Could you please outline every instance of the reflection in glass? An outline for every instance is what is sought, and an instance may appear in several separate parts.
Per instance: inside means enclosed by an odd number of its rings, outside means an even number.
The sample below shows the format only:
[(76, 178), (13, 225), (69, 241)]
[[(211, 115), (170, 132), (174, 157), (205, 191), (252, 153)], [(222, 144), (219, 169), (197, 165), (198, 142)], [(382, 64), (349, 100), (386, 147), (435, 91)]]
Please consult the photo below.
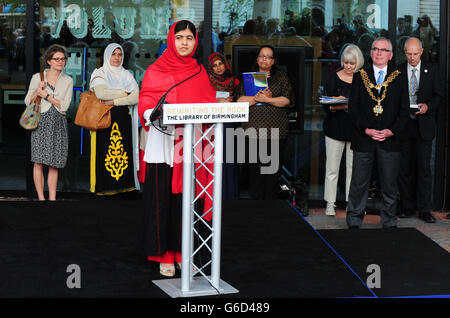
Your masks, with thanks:
[[(380, 36), (388, 37), (388, 24), (389, 0), (376, 1), (368, 0), (349, 1), (339, 0), (307, 1), (297, 0), (291, 1), (279, 0), (275, 6), (274, 1), (216, 0), (213, 3), (213, 28), (221, 42), (216, 51), (224, 52), (231, 66), (233, 64), (233, 53), (236, 46), (257, 46), (269, 44), (275, 47), (304, 47), (312, 50), (312, 56), (306, 58), (302, 74), (305, 90), (303, 113), (298, 115), (304, 119), (304, 133), (299, 135), (291, 134), (291, 139), (288, 143), (286, 168), (294, 174), (299, 171), (309, 183), (310, 199), (321, 199), (323, 195), (323, 175), (325, 166), (324, 137), (322, 130), (323, 113), (319, 104), (319, 88), (325, 86), (328, 75), (340, 67), (340, 53), (346, 43), (354, 43), (360, 47), (366, 62), (369, 58), (371, 45), (374, 39)], [(345, 184), (341, 184), (338, 195), (342, 200), (345, 190)]]
[(49, 0), (40, 0), (39, 5), (40, 46), (42, 53), (50, 44), (57, 43), (65, 46), (70, 54), (64, 71), (74, 79), (74, 98), (67, 114), (69, 134), (69, 156), (67, 166), (61, 173), (61, 186), (63, 191), (89, 191), (89, 177), (90, 137), (89, 132), (73, 124), (79, 102), (80, 93), (89, 88), (87, 84), (94, 69), (102, 65), (103, 52), (107, 45), (114, 42), (120, 44), (124, 50), (124, 61), (123, 66), (130, 71), (140, 86), (142, 79), (147, 68), (164, 52), (168, 31), (172, 22), (182, 19), (190, 19), (200, 31), (203, 18), (203, 1), (151, 0), (140, 1), (130, 0), (88, 0), (59, 1)]
[(440, 1), (436, 0), (431, 1), (415, 0), (399, 0), (397, 3), (397, 51), (395, 57), (397, 63), (400, 64), (407, 61), (403, 52), (404, 44), (409, 36), (417, 37), (421, 40), (424, 51), (422, 57), (422, 61), (439, 63), (439, 48), (440, 36), (439, 32), (440, 10)]
[(19, 119), (25, 107), (23, 102), (26, 92), (25, 60), (26, 20), (26, 1), (1, 1), (0, 4), (0, 190), (25, 190), (26, 185), (25, 172), (25, 149), (23, 141), (25, 138), (25, 131), (18, 124)]

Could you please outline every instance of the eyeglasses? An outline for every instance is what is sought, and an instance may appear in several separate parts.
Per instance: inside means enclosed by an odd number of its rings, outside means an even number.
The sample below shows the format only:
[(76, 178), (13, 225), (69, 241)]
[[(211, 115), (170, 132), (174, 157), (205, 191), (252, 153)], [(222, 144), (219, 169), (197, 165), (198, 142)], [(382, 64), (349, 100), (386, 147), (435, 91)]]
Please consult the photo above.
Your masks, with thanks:
[(260, 58), (264, 60), (268, 59), (269, 60), (273, 59), (275, 57), (272, 56), (258, 55), (258, 58)]
[(51, 58), (51, 60), (53, 60), (57, 62), (65, 62), (66, 60), (66, 58)]
[(392, 51), (384, 48), (380, 48), (382, 49), (376, 47), (372, 47), (374, 48), (371, 48), (371, 51), (377, 52), (380, 51), (384, 53), (390, 52)]

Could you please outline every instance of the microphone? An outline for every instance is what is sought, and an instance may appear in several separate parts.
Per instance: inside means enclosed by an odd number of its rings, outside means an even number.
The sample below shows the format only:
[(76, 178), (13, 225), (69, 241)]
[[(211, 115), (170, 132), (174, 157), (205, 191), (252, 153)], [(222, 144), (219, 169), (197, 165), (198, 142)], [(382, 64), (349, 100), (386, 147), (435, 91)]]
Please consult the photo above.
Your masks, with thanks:
[[(163, 116), (163, 104), (165, 103), (165, 99), (168, 94), (172, 89), (181, 84), (192, 78), (200, 73), (202, 69), (201, 65), (199, 65), (199, 71), (178, 83), (169, 88), (166, 92), (159, 100), (157, 104), (153, 109), (149, 119), (151, 123), (156, 129), (165, 134), (168, 134), (156, 127), (153, 123), (153, 122), (157, 120), (161, 121), (161, 120)], [(167, 129), (167, 127), (160, 125), (163, 131)]]
[(201, 65), (199, 65), (199, 71), (191, 76), (185, 79), (169, 88), (166, 92), (159, 100), (157, 104), (154, 108), (150, 116), (150, 121), (152, 122), (161, 118), (162, 118), (163, 114), (163, 106), (165, 99), (167, 95), (172, 89), (190, 79), (197, 75), (201, 72)]
[(149, 118), (151, 122), (155, 121), (162, 118), (163, 116), (163, 105), (165, 101), (166, 96), (169, 91), (167, 91), (160, 99), (157, 104), (154, 108)]

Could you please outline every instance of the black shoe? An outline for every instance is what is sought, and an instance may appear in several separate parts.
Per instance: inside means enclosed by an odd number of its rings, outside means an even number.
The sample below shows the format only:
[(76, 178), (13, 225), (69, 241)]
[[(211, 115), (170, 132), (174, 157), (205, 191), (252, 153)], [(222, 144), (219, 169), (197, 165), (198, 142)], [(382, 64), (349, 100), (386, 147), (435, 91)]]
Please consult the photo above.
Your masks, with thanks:
[(423, 220), (424, 222), (429, 223), (435, 223), (436, 221), (436, 220), (432, 215), (430, 212), (422, 212), (424, 213), (419, 213), (419, 218)]
[(414, 211), (412, 210), (402, 210), (398, 216), (400, 218), (408, 218), (412, 216), (413, 214), (414, 216)]
[(353, 225), (348, 227), (350, 228), (348, 229), (352, 230), (355, 229), (359, 229), (359, 226)]
[(397, 225), (393, 225), (389, 226), (383, 226), (383, 229), (396, 229), (397, 227)]

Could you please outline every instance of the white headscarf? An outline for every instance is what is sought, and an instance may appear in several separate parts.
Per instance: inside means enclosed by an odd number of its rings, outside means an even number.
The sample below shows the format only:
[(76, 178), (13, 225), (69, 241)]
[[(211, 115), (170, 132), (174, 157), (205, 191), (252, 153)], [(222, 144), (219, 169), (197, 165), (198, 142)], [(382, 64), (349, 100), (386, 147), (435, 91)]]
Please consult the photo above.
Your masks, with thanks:
[(135, 90), (139, 90), (139, 86), (131, 73), (122, 66), (123, 62), (123, 57), (120, 66), (116, 67), (110, 64), (110, 60), (113, 53), (119, 47), (124, 55), (124, 51), (122, 46), (116, 43), (110, 43), (106, 48), (104, 52), (104, 58), (103, 65), (100, 69), (95, 69), (91, 76), (90, 87), (91, 88), (97, 85), (106, 85), (108, 89), (119, 89), (124, 90), (129, 93)]

